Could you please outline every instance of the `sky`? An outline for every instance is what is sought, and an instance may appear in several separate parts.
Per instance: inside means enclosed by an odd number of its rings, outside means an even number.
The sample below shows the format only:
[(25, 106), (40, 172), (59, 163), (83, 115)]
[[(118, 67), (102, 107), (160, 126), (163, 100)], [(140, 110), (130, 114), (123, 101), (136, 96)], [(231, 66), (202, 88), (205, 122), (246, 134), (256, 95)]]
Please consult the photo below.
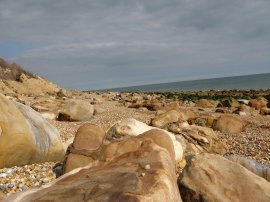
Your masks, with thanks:
[(0, 57), (19, 64), (26, 69), (38, 74), (45, 78), (54, 82), (64, 88), (85, 90), (89, 90), (188, 80), (261, 73), (270, 72), (270, 0), (126, 0), (75, 0), (0, 0)]

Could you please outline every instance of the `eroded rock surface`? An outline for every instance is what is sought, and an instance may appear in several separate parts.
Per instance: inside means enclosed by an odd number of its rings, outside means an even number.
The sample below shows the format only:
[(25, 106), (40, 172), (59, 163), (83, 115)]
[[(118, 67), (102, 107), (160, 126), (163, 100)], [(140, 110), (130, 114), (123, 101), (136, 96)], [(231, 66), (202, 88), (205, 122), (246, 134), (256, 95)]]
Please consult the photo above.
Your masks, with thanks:
[(169, 137), (165, 132), (158, 130), (152, 130), (136, 137), (131, 137), (125, 140), (112, 142), (104, 148), (104, 152), (100, 161), (94, 162), (87, 167), (81, 168), (68, 173), (49, 186), (40, 189), (28, 191), (21, 193), (9, 196), (6, 201), (38, 201), (113, 201), (173, 201), (177, 202), (181, 200), (176, 181), (174, 149), (173, 143)]
[(218, 155), (203, 153), (205, 154), (200, 154), (190, 159), (178, 181), (179, 185), (179, 188), (183, 201), (222, 201), (226, 202), (231, 201), (256, 201), (265, 202), (270, 201), (270, 183), (264, 179), (256, 175), (240, 165), (224, 158)]

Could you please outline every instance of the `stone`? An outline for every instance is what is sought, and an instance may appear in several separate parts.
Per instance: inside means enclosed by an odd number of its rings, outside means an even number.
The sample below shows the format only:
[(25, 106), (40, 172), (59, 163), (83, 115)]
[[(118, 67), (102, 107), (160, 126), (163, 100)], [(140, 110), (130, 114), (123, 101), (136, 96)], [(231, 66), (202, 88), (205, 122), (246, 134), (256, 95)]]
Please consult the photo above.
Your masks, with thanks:
[(184, 169), (178, 180), (179, 189), (184, 202), (185, 201), (204, 201), (202, 202), (211, 201), (260, 201), (265, 202), (270, 201), (270, 183), (264, 179), (254, 174), (242, 166), (218, 155), (203, 153), (188, 159), (187, 164)]
[(84, 121), (89, 121), (92, 117), (94, 113), (94, 106), (87, 102), (82, 100), (69, 100), (63, 108), (59, 113), (57, 119), (60, 121), (79, 121), (77, 122)]
[(8, 100), (4, 96), (0, 94), (0, 99), (1, 103), (0, 108), (0, 125), (2, 132), (0, 139), (0, 168), (6, 167), (19, 166), (34, 163), (49, 161), (56, 161), (63, 160), (64, 154), (64, 150), (62, 142), (59, 135), (58, 131), (43, 118), (35, 111), (31, 107), (15, 102)]
[(190, 154), (195, 154), (205, 152), (211, 153), (220, 154), (222, 155), (226, 153), (227, 149), (227, 148), (226, 144), (221, 141), (220, 140), (215, 132), (211, 128), (192, 125), (193, 126), (186, 127), (182, 129), (180, 133), (186, 140), (186, 147), (184, 151), (185, 153)]
[(270, 115), (270, 108), (264, 107), (260, 109), (260, 114), (263, 115)]
[(267, 101), (268, 103), (267, 99), (266, 99), (262, 97), (256, 99), (252, 99), (249, 101), (249, 105), (254, 108), (256, 109), (260, 109), (264, 107), (267, 107)]
[(67, 152), (67, 156), (65, 161), (64, 172), (65, 173), (66, 173), (77, 168), (86, 166), (94, 160), (97, 156), (105, 137), (105, 133), (103, 129), (95, 125), (91, 124), (83, 124), (77, 131), (74, 140), (72, 144), (69, 148)]
[(156, 116), (152, 119), (151, 120), (151, 125), (155, 127), (162, 128), (164, 129), (165, 128), (169, 125), (168, 124), (175, 122), (178, 122), (180, 117), (180, 113), (175, 110), (171, 110), (163, 114)]
[(245, 126), (245, 122), (240, 118), (236, 116), (232, 115), (230, 115), (224, 114), (226, 115), (222, 115), (214, 122), (213, 127), (214, 129), (224, 133), (233, 134), (237, 134), (243, 131)]
[(265, 179), (270, 182), (270, 165), (262, 164), (252, 159), (248, 159), (241, 156), (235, 155), (231, 155), (227, 157), (228, 159), (241, 165), (250, 171), (259, 176)]
[[(57, 201), (62, 200), (67, 202), (72, 201), (163, 201), (173, 201), (178, 202), (182, 201), (179, 192), (176, 182), (174, 148), (173, 143), (166, 132), (158, 130), (151, 130), (141, 135), (120, 141), (115, 141), (105, 146), (98, 162), (94, 162), (86, 167), (76, 169), (59, 178), (52, 184), (42, 188), (26, 191), (21, 193), (8, 196), (7, 201)], [(142, 165), (150, 164), (152, 168), (148, 170), (143, 169)]]
[(180, 143), (176, 141), (175, 136), (175, 135), (165, 130), (149, 126), (146, 124), (131, 118), (127, 118), (122, 120), (111, 127), (106, 134), (106, 140), (110, 141), (115, 140), (121, 140), (127, 138), (131, 136), (137, 136), (145, 132), (153, 129), (157, 129), (163, 131), (168, 134), (170, 138), (173, 142), (175, 151), (175, 155), (176, 161), (180, 161), (182, 159), (183, 155), (183, 149)]
[(56, 118), (56, 115), (53, 113), (48, 113), (44, 112), (46, 113), (41, 113), (41, 116), (46, 119), (53, 120), (57, 119)]
[(221, 102), (222, 107), (229, 107), (238, 108), (240, 105), (238, 101), (236, 99), (232, 98), (227, 98), (229, 99), (226, 99), (222, 101)]
[(196, 107), (209, 108), (215, 108), (217, 106), (217, 102), (213, 100), (203, 99), (201, 99), (196, 102)]

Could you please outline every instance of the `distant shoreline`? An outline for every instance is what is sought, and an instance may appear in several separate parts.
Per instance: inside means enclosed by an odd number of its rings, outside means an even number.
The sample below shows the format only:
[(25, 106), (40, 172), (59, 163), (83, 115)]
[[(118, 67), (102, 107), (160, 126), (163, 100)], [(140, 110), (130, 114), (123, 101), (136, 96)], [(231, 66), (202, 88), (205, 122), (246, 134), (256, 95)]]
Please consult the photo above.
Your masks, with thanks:
[[(236, 89), (240, 90), (244, 90), (257, 89), (255, 90), (264, 89), (270, 89), (270, 73), (261, 73), (263, 74), (258, 74), (239, 76), (226, 77), (214, 78), (195, 80), (175, 82), (164, 83), (154, 84), (142, 85), (125, 87), (105, 89), (97, 90), (92, 91), (101, 92), (142, 92), (171, 92), (192, 91), (190, 92), (199, 91), (206, 91), (213, 90), (217, 91), (222, 90), (232, 90)], [(87, 92), (93, 92), (91, 91), (84, 91)]]

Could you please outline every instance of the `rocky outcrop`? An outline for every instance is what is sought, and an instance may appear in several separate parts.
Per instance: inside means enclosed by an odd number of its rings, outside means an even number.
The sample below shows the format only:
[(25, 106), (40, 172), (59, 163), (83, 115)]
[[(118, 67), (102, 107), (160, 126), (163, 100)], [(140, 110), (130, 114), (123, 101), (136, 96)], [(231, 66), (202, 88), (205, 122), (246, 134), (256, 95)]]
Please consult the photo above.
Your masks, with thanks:
[(0, 126), (1, 130), (0, 141), (0, 168), (5, 167), (17, 166), (34, 163), (49, 161), (55, 161), (62, 160), (64, 155), (64, 149), (58, 131), (36, 112), (28, 106), (8, 100), (4, 95), (0, 95)]
[(174, 134), (171, 133), (165, 130), (149, 126), (146, 124), (136, 120), (137, 119), (127, 118), (129, 119), (124, 119), (121, 121), (112, 126), (108, 131), (106, 135), (106, 140), (110, 141), (115, 140), (121, 140), (127, 138), (131, 136), (137, 136), (145, 132), (153, 129), (157, 129), (162, 131), (168, 134), (171, 140), (173, 141), (175, 153), (175, 157), (177, 161), (181, 160), (183, 156), (183, 150), (181, 144), (177, 141), (176, 140)]
[(58, 118), (59, 121), (89, 121), (92, 117), (94, 113), (94, 106), (87, 102), (82, 100), (69, 100), (63, 108), (59, 113)]
[(241, 165), (252, 172), (261, 177), (265, 179), (270, 182), (270, 165), (261, 164), (261, 163), (254, 161), (256, 160), (248, 159), (240, 156), (234, 155), (232, 155), (227, 157), (228, 159)]
[(240, 118), (236, 116), (232, 115), (230, 115), (224, 114), (226, 115), (221, 115), (214, 123), (213, 127), (214, 129), (224, 133), (232, 134), (236, 134), (241, 132), (243, 131), (245, 126), (245, 122)]
[(73, 170), (57, 180), (49, 186), (40, 189), (28, 191), (21, 193), (9, 196), (6, 201), (18, 201), (22, 202), (27, 201), (116, 201), (173, 201), (177, 202), (181, 201), (176, 181), (174, 157), (174, 147), (172, 142), (168, 135), (164, 132), (159, 130), (152, 130), (136, 137), (131, 137), (122, 141), (116, 141), (111, 143), (105, 147), (100, 161), (89, 164), (89, 166), (79, 169)]
[(188, 160), (187, 165), (178, 180), (179, 188), (183, 201), (210, 201), (248, 201), (258, 201), (265, 202), (270, 201), (270, 183), (264, 179), (254, 174), (239, 164), (232, 162), (220, 156), (211, 154), (203, 153), (205, 154), (200, 154)]

